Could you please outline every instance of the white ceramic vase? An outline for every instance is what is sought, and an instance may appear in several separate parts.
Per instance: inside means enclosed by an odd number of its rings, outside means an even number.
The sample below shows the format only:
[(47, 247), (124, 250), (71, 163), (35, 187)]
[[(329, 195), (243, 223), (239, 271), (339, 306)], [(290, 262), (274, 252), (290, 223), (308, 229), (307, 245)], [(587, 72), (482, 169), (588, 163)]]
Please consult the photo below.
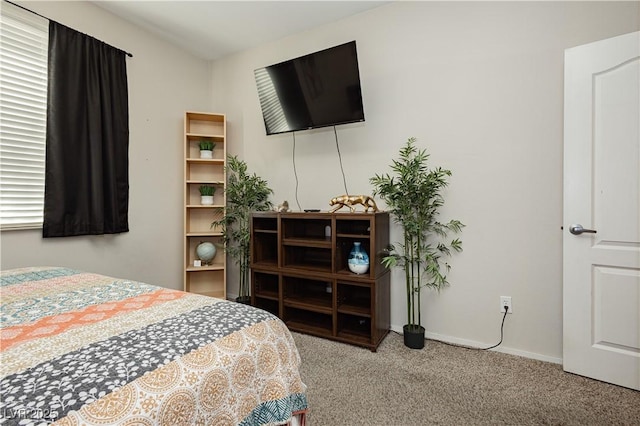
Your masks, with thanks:
[(205, 159), (212, 159), (213, 157), (213, 151), (209, 150), (200, 150), (200, 158)]
[(214, 203), (213, 196), (203, 196), (205, 195), (201, 196), (201, 205), (213, 205)]

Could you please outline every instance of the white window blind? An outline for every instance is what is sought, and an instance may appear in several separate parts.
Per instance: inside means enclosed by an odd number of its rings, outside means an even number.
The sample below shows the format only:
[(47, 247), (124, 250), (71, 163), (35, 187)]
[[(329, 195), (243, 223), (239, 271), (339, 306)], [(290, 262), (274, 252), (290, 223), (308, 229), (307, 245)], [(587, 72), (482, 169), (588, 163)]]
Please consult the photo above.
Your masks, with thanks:
[(43, 217), (47, 87), (48, 20), (2, 1), (0, 13), (0, 211), (0, 229), (33, 228), (42, 227)]

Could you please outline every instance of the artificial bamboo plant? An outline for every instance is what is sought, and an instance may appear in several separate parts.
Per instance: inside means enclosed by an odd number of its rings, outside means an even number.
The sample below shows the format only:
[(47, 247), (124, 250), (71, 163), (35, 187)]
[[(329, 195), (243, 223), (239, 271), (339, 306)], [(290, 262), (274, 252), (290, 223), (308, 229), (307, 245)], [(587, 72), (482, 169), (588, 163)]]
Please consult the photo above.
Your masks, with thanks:
[(458, 252), (462, 250), (462, 244), (458, 237), (443, 243), (449, 233), (459, 233), (464, 225), (458, 219), (443, 223), (438, 221), (439, 210), (444, 204), (442, 190), (448, 185), (447, 178), (451, 176), (451, 171), (440, 168), (429, 170), (427, 164), (429, 157), (425, 150), (420, 150), (415, 147), (416, 138), (409, 138), (405, 145), (400, 151), (398, 160), (392, 160), (391, 169), (394, 175), (386, 174), (376, 175), (369, 180), (374, 187), (374, 195), (378, 195), (386, 204), (396, 223), (403, 228), (403, 242), (390, 246), (388, 254), (381, 261), (387, 267), (402, 267), (405, 272), (407, 307), (407, 323), (404, 331), (415, 332), (421, 331), (424, 337), (424, 328), (421, 323), (421, 290), (426, 287), (440, 289), (448, 284), (446, 273), (451, 269), (446, 259), (453, 251)]
[(250, 232), (250, 212), (271, 210), (272, 204), (267, 197), (274, 192), (268, 187), (267, 182), (255, 174), (249, 174), (247, 164), (236, 156), (228, 155), (226, 169), (228, 175), (226, 189), (226, 206), (223, 217), (219, 220), (212, 222), (212, 226), (221, 226), (226, 253), (235, 260), (240, 272), (239, 292), (237, 301), (248, 303), (250, 294), (249, 289)]

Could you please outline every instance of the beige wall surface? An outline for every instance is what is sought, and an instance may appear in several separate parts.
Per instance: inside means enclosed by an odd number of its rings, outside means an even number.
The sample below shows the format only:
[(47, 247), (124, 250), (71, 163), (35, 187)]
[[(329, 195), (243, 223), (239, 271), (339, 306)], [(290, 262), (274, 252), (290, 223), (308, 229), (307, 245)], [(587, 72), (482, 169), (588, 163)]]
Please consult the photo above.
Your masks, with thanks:
[(40, 265), (63, 266), (156, 284), (182, 290), (182, 241), (183, 119), (185, 110), (210, 111), (210, 77), (209, 64), (163, 41), (88, 2), (20, 2), (26, 7), (56, 21), (134, 54), (127, 61), (129, 92), (130, 128), (129, 169), (130, 177), (129, 232), (117, 235), (42, 239), (40, 230), (6, 231), (1, 233), (0, 265), (3, 269)]
[[(287, 199), (292, 207), (297, 208), (292, 158), (292, 134), (265, 136), (253, 75), (253, 69), (352, 40), (357, 40), (366, 122), (337, 127), (349, 193), (371, 193), (370, 176), (389, 170), (389, 164), (408, 137), (416, 136), (420, 147), (428, 148), (432, 164), (453, 170), (441, 219), (458, 218), (467, 225), (462, 235), (464, 252), (452, 258), (451, 286), (438, 294), (428, 291), (423, 302), (423, 321), (429, 336), (481, 346), (496, 343), (500, 335), (499, 295), (512, 296), (514, 312), (505, 323), (504, 351), (554, 361), (562, 358), (562, 183), (563, 51), (567, 48), (640, 29), (639, 2), (449, 2), (398, 2), (214, 62), (212, 66), (87, 2), (28, 2), (19, 2), (37, 12), (134, 54), (128, 61), (130, 121), (130, 232), (121, 235), (43, 239), (39, 230), (1, 232), (0, 265), (2, 269), (38, 265), (60, 265), (177, 288), (182, 287), (182, 148), (183, 114), (186, 109), (227, 113), (230, 154), (238, 154), (274, 188), (274, 203)], [(328, 208), (328, 199), (344, 192), (332, 128), (296, 133), (296, 163), (299, 181), (297, 197), (302, 208)], [(392, 302), (392, 328), (400, 330), (405, 321), (403, 277), (400, 271), (393, 271)], [(237, 293), (237, 274), (231, 261), (227, 287), (230, 295)], [(392, 227), (392, 241), (399, 240), (399, 229)]]
[[(297, 210), (294, 173), (292, 163), (293, 140), (292, 133), (266, 137), (253, 76), (254, 69), (356, 39), (357, 43), (366, 122), (337, 127), (349, 193), (371, 194), (370, 176), (389, 171), (389, 164), (408, 137), (417, 136), (419, 145), (431, 154), (430, 164), (453, 170), (441, 219), (458, 219), (467, 225), (462, 235), (464, 252), (451, 259), (450, 287), (437, 294), (427, 290), (423, 305), (423, 322), (430, 337), (487, 347), (500, 339), (499, 296), (512, 296), (514, 313), (505, 320), (503, 351), (560, 363), (562, 353), (562, 229), (563, 87), (563, 53), (568, 48), (640, 29), (639, 2), (442, 2), (395, 2), (335, 23), (213, 62), (213, 107), (228, 115), (230, 151), (246, 159), (251, 170), (265, 178), (273, 189), (275, 204), (285, 200)], [(297, 197), (302, 208), (328, 208), (328, 199), (344, 192), (332, 128), (295, 133), (295, 161), (299, 182)], [(392, 272), (392, 325), (397, 331), (406, 322), (403, 273)], [(238, 291), (232, 267), (228, 283), (230, 295)], [(392, 241), (399, 240), (399, 229), (392, 228)]]

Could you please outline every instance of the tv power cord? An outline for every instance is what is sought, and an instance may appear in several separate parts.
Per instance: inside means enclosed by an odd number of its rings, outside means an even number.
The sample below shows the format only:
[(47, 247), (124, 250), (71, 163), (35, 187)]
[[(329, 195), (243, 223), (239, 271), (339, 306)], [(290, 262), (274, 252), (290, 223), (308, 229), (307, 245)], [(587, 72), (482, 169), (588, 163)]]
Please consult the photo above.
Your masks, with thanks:
[[(505, 305), (504, 308), (505, 309), (501, 324), (500, 331), (500, 336), (501, 334), (500, 340), (497, 344), (484, 348), (480, 348), (464, 345), (447, 342), (442, 340), (434, 339), (429, 338), (428, 340), (434, 341), (440, 343), (450, 346), (455, 347), (472, 350), (479, 350), (483, 351), (492, 349), (497, 347), (503, 342), (504, 332), (504, 324), (506, 317), (508, 313), (508, 306)], [(394, 333), (400, 334), (398, 331)]]
[(293, 149), (292, 156), (293, 168), (295, 179), (295, 198), (299, 211), (302, 211), (298, 198), (298, 189), (299, 183), (296, 166), (295, 159), (295, 149), (296, 145), (295, 132), (292, 132), (293, 140)]
[[(295, 132), (292, 132), (293, 140), (292, 158), (293, 168), (295, 180), (295, 199), (299, 210), (302, 211), (302, 209), (299, 202), (298, 195), (299, 180), (298, 178), (295, 157), (296, 143)], [(336, 126), (334, 125), (333, 127), (335, 138), (337, 152), (345, 191), (345, 194), (350, 194), (347, 188), (347, 184), (340, 150)]]
[(347, 186), (346, 179), (343, 166), (341, 154), (339, 146), (338, 138), (335, 124), (333, 127), (335, 138), (336, 145), (339, 161), (341, 171), (346, 195), (349, 195), (349, 190), (348, 192)]

